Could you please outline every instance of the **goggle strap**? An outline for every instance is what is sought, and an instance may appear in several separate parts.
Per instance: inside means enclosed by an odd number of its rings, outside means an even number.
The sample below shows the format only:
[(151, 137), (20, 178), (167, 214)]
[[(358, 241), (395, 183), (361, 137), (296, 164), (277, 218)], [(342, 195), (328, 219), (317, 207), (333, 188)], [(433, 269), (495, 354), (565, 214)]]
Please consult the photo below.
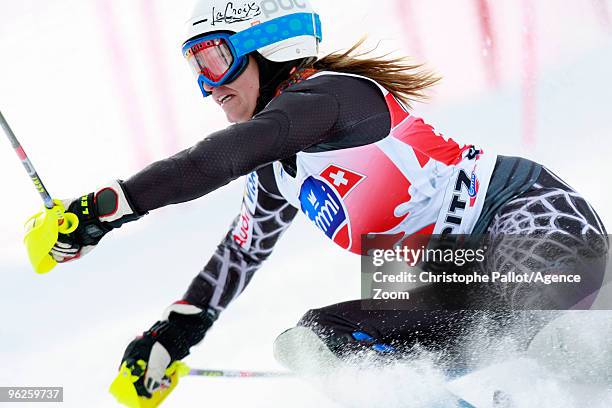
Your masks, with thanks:
[(234, 47), (237, 56), (243, 56), (266, 46), (291, 38), (304, 35), (316, 37), (320, 41), (322, 41), (322, 36), (321, 23), (319, 15), (315, 13), (296, 13), (277, 18), (260, 24), (255, 25), (247, 29), (232, 35), (229, 39)]

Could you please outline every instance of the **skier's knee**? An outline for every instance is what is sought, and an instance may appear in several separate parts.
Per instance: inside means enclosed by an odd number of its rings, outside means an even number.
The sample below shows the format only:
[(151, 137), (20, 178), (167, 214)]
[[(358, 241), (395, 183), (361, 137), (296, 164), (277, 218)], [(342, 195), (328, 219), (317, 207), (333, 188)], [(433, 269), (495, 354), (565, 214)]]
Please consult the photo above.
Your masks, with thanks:
[(307, 311), (298, 322), (297, 325), (309, 328), (320, 335), (329, 335), (334, 334), (338, 335), (349, 334), (360, 329), (359, 325), (355, 322), (353, 322), (345, 317), (331, 311), (326, 308), (322, 308), (318, 309), (312, 309)]
[(323, 308), (324, 309), (313, 309), (306, 312), (298, 322), (298, 326), (304, 327), (308, 328), (318, 335), (319, 337), (333, 353), (339, 356), (343, 356), (360, 351), (369, 350), (374, 350), (378, 352), (387, 353), (395, 350), (394, 348), (381, 342), (374, 336), (372, 331), (362, 328), (357, 322), (352, 322), (345, 317)]
[(310, 309), (301, 317), (296, 326), (300, 326), (309, 328), (316, 332), (318, 332), (328, 326), (329, 326), (330, 318), (326, 312), (322, 309)]

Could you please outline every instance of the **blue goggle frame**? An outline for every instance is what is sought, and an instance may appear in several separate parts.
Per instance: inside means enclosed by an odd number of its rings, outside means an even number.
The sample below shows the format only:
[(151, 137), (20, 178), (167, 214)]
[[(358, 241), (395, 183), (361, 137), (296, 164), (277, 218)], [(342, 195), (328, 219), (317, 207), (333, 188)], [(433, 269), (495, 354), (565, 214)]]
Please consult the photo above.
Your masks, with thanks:
[(210, 96), (210, 92), (206, 91), (204, 87), (206, 85), (210, 87), (217, 87), (232, 81), (243, 72), (246, 67), (249, 59), (243, 55), (238, 55), (234, 46), (231, 40), (232, 34), (217, 32), (219, 33), (210, 34), (191, 40), (185, 43), (183, 47), (183, 55), (185, 55), (190, 48), (202, 42), (217, 39), (223, 39), (229, 48), (233, 57), (233, 61), (230, 67), (223, 77), (216, 81), (214, 81), (202, 74), (198, 75), (198, 84), (204, 96), (205, 97)]
[(317, 13), (296, 13), (290, 15), (282, 16), (254, 26), (240, 32), (233, 34), (221, 32), (210, 34), (187, 41), (182, 48), (183, 56), (193, 46), (204, 41), (214, 39), (224, 39), (230, 49), (234, 59), (226, 74), (219, 81), (213, 81), (201, 74), (198, 77), (198, 84), (205, 98), (211, 94), (204, 89), (204, 86), (217, 87), (232, 81), (244, 71), (248, 62), (248, 54), (266, 46), (291, 38), (305, 35), (314, 36), (320, 43), (322, 39), (321, 21)]

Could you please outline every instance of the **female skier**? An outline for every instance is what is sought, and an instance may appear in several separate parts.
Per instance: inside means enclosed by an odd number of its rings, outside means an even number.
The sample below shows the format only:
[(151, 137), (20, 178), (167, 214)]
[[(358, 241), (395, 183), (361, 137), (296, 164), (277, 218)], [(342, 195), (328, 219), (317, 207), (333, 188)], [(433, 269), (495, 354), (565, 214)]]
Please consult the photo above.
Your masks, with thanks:
[[(223, 310), (243, 291), (300, 209), (334, 243), (356, 254), (362, 254), (360, 237), (365, 234), (390, 234), (398, 242), (415, 234), (490, 234), (485, 263), (488, 270), (521, 272), (559, 268), (559, 258), (577, 263), (577, 246), (585, 256), (603, 260), (609, 246), (601, 220), (584, 198), (542, 165), (522, 158), (499, 156), (472, 145), (462, 145), (440, 134), (406, 108), (438, 79), (403, 59), (377, 58), (351, 50), (317, 59), (321, 37), (321, 22), (306, 0), (272, 0), (254, 1), (200, 0), (196, 6), (182, 51), (194, 71), (204, 97), (219, 105), (232, 125), (207, 137), (189, 149), (152, 164), (126, 180), (115, 181), (100, 190), (63, 203), (66, 210), (79, 216), (79, 229), (68, 235), (61, 235), (51, 254), (58, 263), (80, 258), (96, 246), (105, 234), (158, 208), (198, 198), (246, 174), (246, 190), (240, 212), (214, 254), (192, 282), (181, 300), (170, 306), (162, 318), (128, 346), (121, 363), (140, 379), (134, 384), (139, 395), (147, 398), (162, 387), (166, 367), (188, 356), (191, 347), (199, 343)], [(358, 300), (309, 311), (297, 324), (315, 332), (336, 356), (341, 356), (361, 348), (385, 353), (418, 343), (433, 349), (447, 349), (464, 327), (463, 307), (432, 289), (419, 289), (414, 294), (416, 301), (431, 306), (398, 310), (364, 310)], [(545, 308), (572, 307), (601, 286), (602, 268), (594, 270), (579, 294), (546, 297)], [(507, 233), (536, 238), (547, 237), (556, 242), (555, 251), (539, 251), (537, 243), (517, 255), (508, 248), (518, 249)], [(531, 300), (506, 291), (490, 301), (510, 305)]]

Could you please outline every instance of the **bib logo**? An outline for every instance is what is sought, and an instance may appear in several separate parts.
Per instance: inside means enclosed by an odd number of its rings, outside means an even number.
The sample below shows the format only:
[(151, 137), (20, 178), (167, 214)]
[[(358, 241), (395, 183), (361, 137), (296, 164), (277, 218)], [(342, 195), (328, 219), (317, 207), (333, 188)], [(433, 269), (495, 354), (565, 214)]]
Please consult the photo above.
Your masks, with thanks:
[(479, 187), (479, 182), (477, 177), (475, 173), (472, 173), (471, 177), (470, 186), (468, 192), (470, 199), (470, 206), (474, 205), (473, 201), (476, 197), (478, 193)]
[(468, 192), (469, 198), (469, 207), (473, 207), (475, 204), (479, 189), (479, 181), (475, 173), (472, 173), (470, 187)]
[(335, 242), (344, 248), (350, 248), (351, 243), (350, 230), (350, 222), (347, 211), (342, 200), (366, 177), (331, 164), (318, 176), (309, 176), (302, 184), (300, 191), (299, 198), (301, 205), (301, 209), (316, 226)]
[(311, 176), (304, 181), (301, 188), (300, 197), (301, 209), (317, 227), (323, 231), (331, 239), (346, 221), (346, 214), (339, 198), (335, 191), (324, 181)]
[[(447, 225), (442, 231), (443, 235), (451, 234), (455, 232), (458, 227), (463, 223), (463, 214), (468, 206), (472, 208), (475, 204), (479, 189), (479, 182), (475, 172), (469, 176), (463, 168), (459, 172), (455, 182), (454, 193), (446, 214), (445, 221)], [(465, 197), (465, 192), (467, 192), (467, 197)], [(467, 202), (465, 198), (469, 199)]]

